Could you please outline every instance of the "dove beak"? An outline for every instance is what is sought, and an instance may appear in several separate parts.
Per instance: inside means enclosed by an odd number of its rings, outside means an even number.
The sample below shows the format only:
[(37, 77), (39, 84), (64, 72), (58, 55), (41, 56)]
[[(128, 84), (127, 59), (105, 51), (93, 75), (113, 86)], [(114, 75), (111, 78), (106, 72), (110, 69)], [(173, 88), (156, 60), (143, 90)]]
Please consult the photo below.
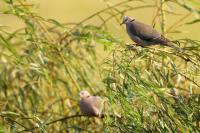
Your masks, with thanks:
[(121, 24), (120, 22), (120, 26), (124, 24), (125, 24), (126, 20), (123, 20)]
[(124, 24), (124, 20), (122, 23), (119, 24), (122, 25)]

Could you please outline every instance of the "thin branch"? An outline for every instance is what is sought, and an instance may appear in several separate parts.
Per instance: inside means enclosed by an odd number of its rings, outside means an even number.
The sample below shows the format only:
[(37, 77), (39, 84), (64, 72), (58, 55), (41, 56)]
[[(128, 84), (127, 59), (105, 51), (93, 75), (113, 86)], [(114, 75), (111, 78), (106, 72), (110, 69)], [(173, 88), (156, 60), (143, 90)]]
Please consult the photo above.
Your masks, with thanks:
[(165, 25), (166, 21), (166, 18), (164, 10), (164, 6), (165, 0), (160, 0), (160, 4), (161, 18), (161, 26), (162, 34), (165, 35), (166, 29), (166, 23)]
[(142, 6), (134, 7), (127, 9), (125, 9), (120, 12), (116, 12), (118, 13), (111, 15), (113, 16), (110, 16), (106, 19), (104, 21), (99, 27), (103, 26), (104, 24), (105, 26), (105, 22), (106, 23), (111, 19), (114, 17), (116, 17), (116, 16), (125, 12), (138, 9), (145, 8), (152, 8), (156, 6), (154, 5), (146, 5)]
[(166, 28), (166, 33), (168, 33), (176, 26), (180, 23), (184, 21), (182, 20), (184, 20), (190, 16), (191, 14), (191, 12), (189, 12), (189, 13), (185, 15), (176, 22), (172, 24), (174, 25), (171, 25), (167, 30)]
[[(49, 125), (59, 122), (66, 121), (66, 120), (80, 117), (98, 117), (96, 116), (91, 116), (85, 115), (78, 114), (70, 116), (65, 116), (61, 118), (59, 118), (55, 120), (49, 122), (44, 125)], [(28, 131), (32, 132), (40, 127), (36, 126), (35, 127), (28, 129), (27, 128), (16, 133), (20, 133)]]
[[(71, 32), (79, 26), (83, 24), (85, 22), (98, 15), (101, 13), (107, 11), (105, 10), (109, 10), (116, 7), (121, 5), (127, 3), (134, 1), (137, 1), (135, 0), (125, 0), (127, 1), (123, 1), (118, 3), (114, 5), (103, 9), (93, 14), (79, 22), (76, 26), (75, 26), (69, 31)], [(68, 34), (65, 34), (64, 37), (61, 38), (59, 42), (61, 43), (61, 42), (67, 38)]]
[[(10, 118), (0, 114), (0, 116), (6, 120), (8, 120), (6, 121), (10, 124), (11, 123), (7, 121), (11, 121), (19, 125), (24, 128), (26, 129), (24, 130), (28, 130), (28, 128), (22, 124)], [(15, 126), (13, 125), (12, 125), (10, 126)]]

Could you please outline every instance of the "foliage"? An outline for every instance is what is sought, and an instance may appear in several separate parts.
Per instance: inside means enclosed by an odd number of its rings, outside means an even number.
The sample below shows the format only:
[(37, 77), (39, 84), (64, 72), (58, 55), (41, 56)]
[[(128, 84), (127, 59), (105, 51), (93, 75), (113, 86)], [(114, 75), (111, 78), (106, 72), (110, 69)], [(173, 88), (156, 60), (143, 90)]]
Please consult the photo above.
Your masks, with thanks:
[[(200, 41), (186, 38), (173, 41), (178, 45), (185, 50), (182, 52), (178, 52), (173, 49), (161, 47), (150, 47), (144, 48), (134, 45), (128, 45), (121, 39), (110, 34), (107, 24), (112, 19), (120, 22), (119, 18), (127, 12), (134, 10), (148, 8), (157, 10), (152, 24), (155, 25), (159, 17), (162, 34), (177, 32), (181, 33), (176, 31), (176, 26), (183, 23), (182, 20), (193, 14), (199, 16), (200, 12), (196, 6), (200, 6), (199, 1), (179, 0), (152, 0), (150, 4), (146, 1), (140, 1), (143, 6), (134, 6), (135, 0), (125, 0), (114, 5), (110, 5), (109, 1), (105, 1), (107, 8), (101, 10), (78, 23), (70, 23), (64, 24), (52, 19), (47, 19), (37, 15), (27, 1), (17, 0), (3, 0), (4, 8), (0, 11), (4, 14), (16, 16), (24, 22), (25, 27), (9, 33), (4, 26), (0, 27), (0, 47), (1, 51), (0, 58), (0, 117), (0, 132), (4, 131), (19, 132), (29, 131), (48, 132), (70, 132), (74, 131), (97, 132), (183, 132), (200, 132), (200, 98), (199, 94), (200, 82)], [(77, 103), (79, 99), (78, 92), (85, 88), (96, 94), (103, 96), (107, 99), (104, 112), (104, 118), (97, 118), (80, 115)], [(175, 11), (171, 11), (167, 8), (171, 3), (180, 7), (188, 12), (177, 22), (172, 27), (166, 28), (166, 15), (178, 15)], [(96, 45), (103, 45), (105, 50), (109, 53), (107, 58), (100, 65), (96, 49)], [(101, 20), (101, 25), (89, 25), (87, 21), (97, 17)], [(199, 22), (199, 18), (195, 19), (182, 25), (191, 25)]]

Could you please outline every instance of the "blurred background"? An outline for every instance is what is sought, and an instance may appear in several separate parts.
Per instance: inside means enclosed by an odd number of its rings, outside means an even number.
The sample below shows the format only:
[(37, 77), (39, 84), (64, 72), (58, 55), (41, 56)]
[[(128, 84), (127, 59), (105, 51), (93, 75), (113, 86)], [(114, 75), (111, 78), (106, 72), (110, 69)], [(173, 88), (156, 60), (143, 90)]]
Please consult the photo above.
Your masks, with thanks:
[[(200, 1), (198, 0), (0, 0), (0, 132), (73, 132), (146, 132), (200, 132), (200, 94), (199, 96), (200, 80)], [(154, 46), (146, 48), (136, 47), (130, 39), (127, 34), (124, 25), (120, 26), (122, 15), (130, 16), (144, 23), (151, 25), (168, 38), (184, 49), (183, 54), (167, 47)], [(106, 117), (102, 119), (101, 118), (79, 117), (80, 111), (78, 104), (80, 98), (78, 94), (83, 89), (89, 90), (92, 94), (100, 96), (107, 101), (104, 112)]]
[[(31, 0), (27, 2), (31, 4), (29, 5), (34, 5), (34, 11), (40, 16), (51, 19), (55, 19), (61, 23), (68, 23), (72, 22), (77, 23), (86, 18), (94, 13), (106, 8), (108, 5), (111, 6), (124, 0), (84, 0), (85, 1), (79, 0), (58, 0), (60, 1), (52, 0)], [(172, 14), (166, 16), (166, 27), (170, 27), (176, 22), (178, 21), (188, 13), (187, 19), (183, 19), (182, 23), (178, 25), (177, 30), (183, 31), (177, 35), (178, 31), (176, 33), (169, 35), (172, 40), (176, 38), (178, 39), (187, 37), (193, 39), (199, 39), (200, 35), (199, 34), (200, 23), (196, 23), (192, 25), (184, 25), (184, 23), (191, 22), (194, 17), (198, 19), (198, 16), (194, 14), (189, 14), (189, 12), (179, 6), (176, 6), (173, 2), (169, 2), (168, 5), (169, 10), (174, 11), (178, 15)], [(156, 11), (151, 8), (144, 9), (140, 9), (131, 11), (128, 11), (125, 15), (132, 17), (134, 17), (139, 20), (147, 24), (152, 25), (152, 21), (155, 15)], [(121, 39), (124, 39), (130, 42), (129, 38), (125, 32), (124, 27), (119, 25), (119, 23), (115, 19), (111, 19), (108, 23), (108, 27), (110, 32)], [(22, 21), (11, 15), (10, 16), (6, 15), (1, 15), (0, 24), (3, 25), (7, 25), (9, 30), (15, 30), (24, 26)], [(148, 1), (142, 2), (136, 0), (133, 6), (135, 7), (140, 6), (146, 4), (146, 5), (151, 4), (155, 4), (155, 1)], [(86, 23), (97, 24), (101, 22), (100, 18), (95, 18)], [(198, 3), (199, 1), (197, 0), (190, 3), (194, 2)], [(195, 9), (199, 9), (198, 4)], [(3, 9), (3, 3), (0, 5)], [(156, 28), (159, 30), (159, 27)]]

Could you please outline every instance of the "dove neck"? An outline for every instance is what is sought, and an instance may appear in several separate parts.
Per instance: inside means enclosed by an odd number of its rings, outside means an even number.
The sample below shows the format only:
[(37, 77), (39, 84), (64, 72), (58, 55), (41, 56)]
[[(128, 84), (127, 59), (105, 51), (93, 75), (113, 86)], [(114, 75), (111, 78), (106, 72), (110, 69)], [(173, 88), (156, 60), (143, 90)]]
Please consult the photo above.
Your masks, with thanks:
[(131, 22), (135, 21), (135, 19), (133, 19), (129, 22)]

